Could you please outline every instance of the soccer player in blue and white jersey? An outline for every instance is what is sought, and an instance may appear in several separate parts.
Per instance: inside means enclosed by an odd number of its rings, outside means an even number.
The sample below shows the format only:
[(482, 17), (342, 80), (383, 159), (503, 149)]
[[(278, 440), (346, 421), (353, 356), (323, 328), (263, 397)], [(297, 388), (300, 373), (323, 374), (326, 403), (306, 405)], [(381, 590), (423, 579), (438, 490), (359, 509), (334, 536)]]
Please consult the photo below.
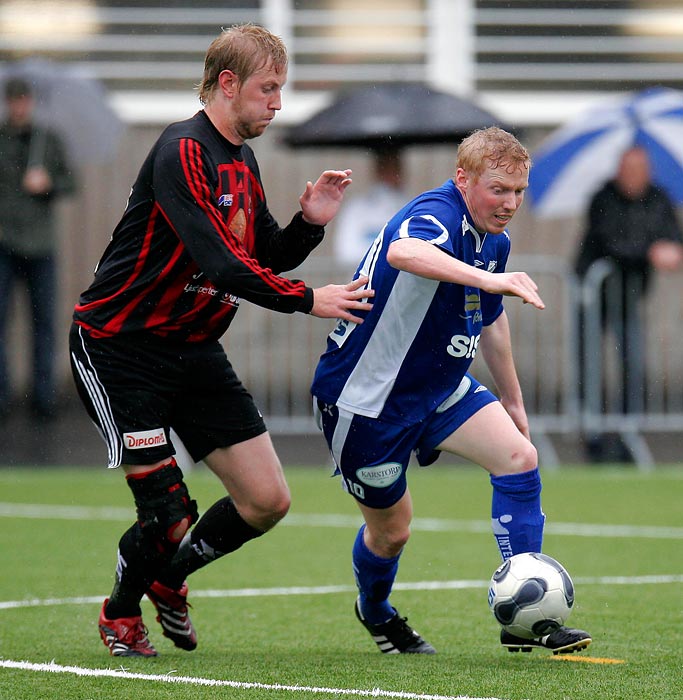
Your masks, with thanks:
[[(368, 278), (367, 288), (375, 291), (371, 310), (362, 313), (363, 325), (341, 320), (330, 335), (312, 384), (316, 414), (345, 489), (354, 496), (365, 519), (353, 546), (353, 567), (359, 592), (355, 612), (383, 653), (435, 653), (434, 648), (409, 626), (388, 600), (408, 536), (413, 506), (405, 477), (412, 452), (423, 467), (435, 461), (443, 450), (463, 457), (487, 469), (493, 489), (492, 508), (493, 531), (503, 559), (522, 552), (541, 551), (545, 515), (540, 505), (541, 481), (513, 356), (508, 322), (502, 296), (514, 296), (540, 310), (545, 307), (534, 282), (525, 272), (505, 272), (510, 246), (507, 225), (523, 201), (531, 163), (527, 150), (510, 133), (495, 127), (474, 132), (459, 145), (454, 178), (408, 202), (383, 228), (361, 262), (356, 276)], [(592, 641), (586, 632), (563, 627), (542, 639), (523, 640), (501, 631), (501, 643), (512, 650), (542, 646), (558, 653), (585, 648)], [(479, 348), (495, 382), (499, 399), (467, 372)]]

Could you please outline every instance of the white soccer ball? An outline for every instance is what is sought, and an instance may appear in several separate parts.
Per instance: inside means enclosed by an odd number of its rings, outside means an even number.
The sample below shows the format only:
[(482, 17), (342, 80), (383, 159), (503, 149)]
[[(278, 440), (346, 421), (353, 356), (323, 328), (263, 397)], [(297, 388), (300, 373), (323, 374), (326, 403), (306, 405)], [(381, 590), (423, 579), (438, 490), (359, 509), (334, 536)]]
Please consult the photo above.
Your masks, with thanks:
[(571, 613), (574, 602), (574, 588), (572, 580), (563, 566), (553, 558), (540, 553), (522, 553), (507, 559), (494, 573), (491, 579), (488, 594), (488, 603), (493, 614), (502, 627), (515, 636), (527, 639), (537, 638), (549, 634), (564, 624)]

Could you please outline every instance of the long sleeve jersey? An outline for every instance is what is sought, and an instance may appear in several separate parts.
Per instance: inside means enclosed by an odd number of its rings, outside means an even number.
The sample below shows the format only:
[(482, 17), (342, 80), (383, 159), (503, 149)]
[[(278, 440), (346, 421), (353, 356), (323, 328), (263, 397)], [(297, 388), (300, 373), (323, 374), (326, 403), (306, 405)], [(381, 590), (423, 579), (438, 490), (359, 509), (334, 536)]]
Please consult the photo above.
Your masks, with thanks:
[(369, 276), (368, 286), (375, 291), (371, 310), (359, 313), (365, 318), (361, 325), (342, 320), (329, 335), (326, 349), (319, 361), (312, 385), (312, 394), (318, 398), (353, 413), (402, 425), (413, 425), (422, 420), (453, 393), (468, 370), (477, 352), (482, 327), (493, 323), (503, 311), (502, 296), (485, 292), (479, 288), (429, 279), (394, 268), (387, 262), (387, 252), (391, 243), (402, 238), (417, 238), (433, 244), (450, 256), (476, 267), (492, 272), (504, 272), (510, 251), (510, 241), (507, 231), (499, 235), (478, 232), (462, 197), (451, 179), (440, 187), (419, 195), (392, 217), (377, 237), (359, 266), (357, 275)]
[(177, 341), (194, 342), (217, 339), (227, 330), (236, 312), (241, 298), (278, 312), (311, 312), (314, 292), (301, 281), (280, 277), (279, 273), (297, 267), (324, 237), (324, 227), (307, 224), (299, 211), (287, 227), (281, 228), (269, 212), (256, 159), (249, 145), (235, 146), (221, 135), (202, 109), (192, 118), (168, 126), (149, 153), (132, 188), (126, 209), (97, 267), (92, 285), (81, 294), (73, 319), (94, 337), (110, 337), (123, 333), (148, 332)]

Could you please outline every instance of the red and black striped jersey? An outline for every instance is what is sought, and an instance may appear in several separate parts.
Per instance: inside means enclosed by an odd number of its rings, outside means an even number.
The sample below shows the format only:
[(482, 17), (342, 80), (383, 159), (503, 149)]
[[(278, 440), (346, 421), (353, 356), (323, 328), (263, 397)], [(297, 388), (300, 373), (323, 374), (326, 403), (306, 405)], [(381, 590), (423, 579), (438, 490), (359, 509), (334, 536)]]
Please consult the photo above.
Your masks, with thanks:
[(94, 337), (109, 337), (123, 333), (150, 332), (158, 336), (189, 342), (217, 339), (227, 330), (241, 298), (279, 312), (311, 311), (314, 293), (303, 282), (282, 277), (278, 273), (296, 268), (322, 239), (325, 228), (306, 223), (299, 211), (287, 227), (281, 229), (269, 211), (254, 153), (248, 145), (236, 146), (222, 136), (202, 109), (194, 117), (167, 127), (149, 153), (132, 188), (127, 206), (97, 267), (92, 284), (81, 294), (73, 319)]

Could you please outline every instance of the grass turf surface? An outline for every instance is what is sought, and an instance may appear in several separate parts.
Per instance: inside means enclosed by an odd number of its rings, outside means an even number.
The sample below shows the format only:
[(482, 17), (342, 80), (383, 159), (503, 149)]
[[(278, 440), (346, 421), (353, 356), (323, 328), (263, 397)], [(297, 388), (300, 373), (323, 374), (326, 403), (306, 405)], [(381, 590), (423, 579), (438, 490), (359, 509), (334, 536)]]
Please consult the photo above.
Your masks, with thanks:
[[(627, 467), (578, 468), (570, 466), (544, 474), (544, 509), (548, 516), (544, 550), (566, 565), (576, 584), (577, 602), (569, 624), (590, 630), (594, 641), (587, 651), (564, 658), (542, 651), (512, 654), (499, 647), (497, 626), (486, 605), (486, 584), (499, 559), (488, 524), (490, 485), (483, 471), (467, 466), (440, 466), (425, 470), (412, 469), (409, 477), (415, 512), (413, 535), (404, 554), (392, 602), (438, 650), (437, 656), (382, 656), (352, 614), (354, 596), (349, 552), (360, 520), (354, 503), (323, 470), (289, 467), (286, 471), (294, 499), (290, 515), (271, 533), (194, 575), (189, 581), (193, 618), (199, 632), (199, 648), (191, 654), (178, 650), (162, 636), (149, 603), (143, 601), (143, 614), (160, 657), (152, 659), (111, 658), (97, 635), (97, 618), (102, 599), (111, 591), (117, 539), (134, 516), (130, 496), (121, 474), (101, 469), (0, 469), (2, 574), (0, 578), (0, 665), (0, 699), (5, 700), (123, 698), (248, 699), (447, 696), (468, 698), (607, 700), (680, 698), (683, 637), (683, 567), (681, 563), (683, 466), (642, 473)], [(200, 466), (186, 480), (202, 511), (222, 494), (217, 480)], [(68, 673), (6, 666), (10, 661), (70, 667)], [(215, 686), (167, 682), (168, 676), (233, 683)], [(119, 669), (129, 674), (116, 677), (76, 674)]]

